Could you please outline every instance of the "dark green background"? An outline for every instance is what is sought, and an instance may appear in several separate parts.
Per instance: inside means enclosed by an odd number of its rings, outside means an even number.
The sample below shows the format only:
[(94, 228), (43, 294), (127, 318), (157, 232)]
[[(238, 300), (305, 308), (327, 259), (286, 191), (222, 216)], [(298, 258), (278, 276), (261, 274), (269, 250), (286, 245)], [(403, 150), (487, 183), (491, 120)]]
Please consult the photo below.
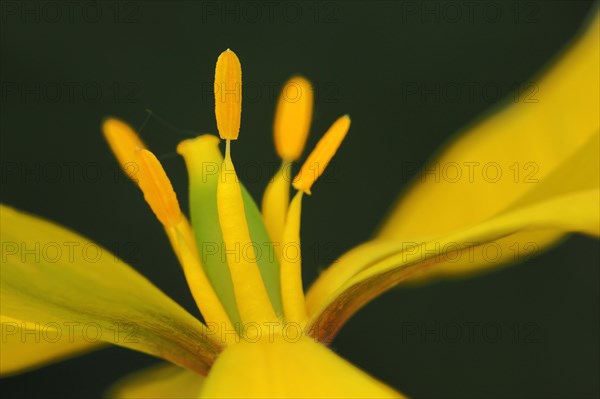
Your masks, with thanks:
[[(190, 294), (161, 228), (145, 204), (137, 188), (123, 179), (114, 179), (118, 168), (99, 131), (102, 117), (114, 114), (140, 127), (149, 108), (186, 133), (176, 133), (152, 118), (142, 133), (145, 140), (161, 158), (185, 207), (187, 178), (182, 159), (173, 155), (176, 144), (188, 134), (216, 131), (211, 93), (216, 56), (229, 46), (242, 61), (247, 97), (243, 108), (242, 131), (233, 153), (237, 165), (260, 165), (261, 176), (246, 183), (258, 199), (269, 177), (266, 172), (277, 160), (272, 144), (271, 127), (275, 100), (273, 89), (294, 73), (302, 73), (319, 88), (309, 148), (336, 117), (349, 112), (353, 121), (351, 131), (329, 172), (305, 201), (302, 234), (305, 245), (305, 274), (308, 281), (335, 256), (368, 238), (405, 184), (412, 164), (421, 165), (458, 129), (491, 108), (498, 100), (490, 87), (498, 87), (508, 96), (528, 81), (577, 33), (593, 4), (586, 1), (484, 1), (474, 8), (472, 2), (340, 2), (284, 2), (276, 7), (267, 2), (227, 2), (229, 13), (213, 15), (209, 10), (223, 11), (223, 3), (182, 1), (49, 3), (2, 1), (1, 74), (2, 202), (58, 221), (109, 247), (129, 248), (119, 254), (153, 282), (196, 315)], [(594, 240), (574, 236), (531, 262), (478, 278), (390, 292), (363, 309), (344, 328), (332, 346), (340, 355), (413, 397), (581, 398), (599, 396), (598, 246)], [(97, 397), (112, 381), (157, 360), (125, 349), (112, 348), (0, 382), (2, 391), (7, 397)], [(479, 325), (473, 340), (404, 339), (402, 334), (410, 322), (431, 327), (470, 323)], [(405, 95), (408, 86), (451, 88), (452, 83), (481, 88), (457, 98)], [(497, 343), (486, 342), (480, 326), (499, 326), (503, 336)], [(58, 164), (63, 172), (56, 180), (43, 176)], [(530, 338), (512, 342), (515, 324)], [(93, 14), (91, 4), (97, 4), (103, 15)], [(39, 167), (32, 175), (22, 169)]]

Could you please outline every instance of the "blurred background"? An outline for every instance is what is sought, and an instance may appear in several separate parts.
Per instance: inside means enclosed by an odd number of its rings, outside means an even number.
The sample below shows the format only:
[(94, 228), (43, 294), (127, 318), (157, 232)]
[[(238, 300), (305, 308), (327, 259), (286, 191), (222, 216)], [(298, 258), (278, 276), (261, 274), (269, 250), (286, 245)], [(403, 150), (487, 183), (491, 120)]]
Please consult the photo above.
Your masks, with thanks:
[[(331, 167), (304, 204), (302, 233), (305, 281), (312, 281), (319, 271), (346, 250), (370, 237), (391, 205), (421, 165), (459, 129), (503, 101), (537, 96), (535, 77), (579, 31), (594, 5), (588, 1), (284, 1), (280, 2), (154, 1), (33, 2), (3, 0), (1, 4), (1, 145), (2, 173), (0, 201), (61, 223), (113, 250), (193, 314), (197, 314), (183, 277), (162, 230), (137, 189), (123, 177), (100, 132), (101, 119), (112, 114), (142, 129), (143, 139), (161, 159), (187, 212), (187, 176), (183, 161), (174, 152), (178, 141), (202, 133), (216, 133), (212, 87), (216, 57), (228, 47), (236, 51), (243, 65), (244, 101), (240, 139), (233, 148), (234, 161), (254, 199), (259, 199), (278, 160), (272, 142), (272, 120), (279, 86), (293, 74), (302, 74), (314, 82), (316, 99), (309, 149), (337, 117), (349, 112), (354, 125)], [(588, 398), (599, 396), (598, 242), (577, 236), (523, 264), (471, 279), (393, 290), (364, 308), (346, 325), (332, 345), (334, 350), (368, 372), (415, 398)], [(100, 397), (106, 387), (128, 373), (156, 363), (157, 359), (116, 346), (22, 375), (0, 380), (3, 397)], [(148, 118), (148, 109), (164, 120)], [(458, 327), (460, 339), (448, 339)]]

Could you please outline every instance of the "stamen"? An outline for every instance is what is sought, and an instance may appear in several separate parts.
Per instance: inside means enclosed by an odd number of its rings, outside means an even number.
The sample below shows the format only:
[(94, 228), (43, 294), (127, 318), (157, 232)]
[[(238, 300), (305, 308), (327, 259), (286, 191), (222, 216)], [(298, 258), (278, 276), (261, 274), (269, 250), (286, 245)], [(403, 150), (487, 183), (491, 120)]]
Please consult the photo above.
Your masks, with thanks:
[(304, 148), (309, 131), (312, 117), (313, 103), (313, 90), (309, 81), (302, 77), (296, 76), (286, 82), (280, 93), (274, 120), (274, 135), (275, 145), (279, 156), (285, 161), (292, 162), (298, 159), (301, 155)]
[(146, 149), (145, 145), (130, 125), (116, 118), (106, 118), (103, 123), (102, 128), (104, 136), (123, 170), (131, 178), (135, 177), (133, 175), (137, 169), (135, 152), (139, 149)]
[(294, 179), (293, 186), (297, 189), (309, 195), (311, 194), (311, 188), (314, 183), (322, 174), (334, 155), (344, 139), (349, 129), (351, 121), (349, 115), (344, 115), (335, 121), (334, 123), (320, 140), (303, 165), (297, 176)]
[(290, 322), (298, 323), (303, 326), (307, 318), (302, 280), (301, 267), (300, 229), (301, 209), (301, 205), (303, 192), (299, 191), (295, 196), (290, 204), (285, 224), (282, 241), (282, 247), (286, 248), (282, 253), (280, 264), (281, 264), (281, 288), (285, 319)]
[(218, 129), (221, 139), (236, 140), (239, 134), (241, 118), (242, 92), (242, 74), (240, 61), (234, 52), (227, 48), (218, 58), (215, 71), (214, 91), (215, 97), (215, 112)]
[(170, 181), (157, 158), (148, 150), (142, 149), (135, 152), (137, 164), (139, 168), (136, 175), (140, 189), (143, 191), (145, 199), (161, 223), (166, 227), (172, 227), (178, 224), (182, 218), (181, 212), (177, 198)]
[[(144, 194), (145, 199), (159, 220), (163, 225), (176, 255), (182, 267), (192, 294), (199, 309), (207, 322), (213, 322), (229, 331), (234, 331), (233, 326), (224, 308), (207, 278), (197, 252), (192, 231), (188, 221), (182, 214), (173, 188), (162, 166), (156, 157), (150, 151), (146, 150), (143, 143), (133, 129), (124, 122), (114, 118), (104, 120), (103, 131), (106, 139), (125, 172), (137, 183)], [(233, 343), (236, 339), (235, 335), (226, 335), (226, 343)]]
[(226, 155), (220, 171), (220, 177), (217, 189), (217, 199), (219, 218), (228, 263), (233, 283), (237, 306), (243, 323), (252, 322), (277, 321), (276, 315), (265, 288), (256, 260), (256, 255), (254, 249), (254, 244), (251, 240), (246, 218), (240, 185), (230, 155), (228, 142)]
[[(291, 163), (299, 158), (304, 148), (309, 131), (312, 116), (313, 100), (313, 90), (309, 81), (302, 77), (296, 76), (287, 81), (281, 91), (276, 111), (274, 123), (274, 134), (275, 144), (278, 154), (283, 160), (281, 167), (269, 183), (263, 196), (262, 209), (263, 218), (271, 239), (277, 242), (281, 240), (289, 203), (289, 191), (291, 179), (288, 175), (291, 169)], [(278, 245), (274, 251), (279, 260), (281, 254), (281, 249)]]

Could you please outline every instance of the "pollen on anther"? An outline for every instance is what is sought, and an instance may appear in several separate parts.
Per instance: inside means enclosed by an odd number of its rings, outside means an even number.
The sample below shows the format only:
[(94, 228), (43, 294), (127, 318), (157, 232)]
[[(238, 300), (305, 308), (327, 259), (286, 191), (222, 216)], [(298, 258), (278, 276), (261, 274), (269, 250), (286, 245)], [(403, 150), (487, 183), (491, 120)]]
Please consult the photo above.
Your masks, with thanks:
[(351, 121), (349, 115), (344, 115), (336, 120), (333, 124), (320, 140), (307, 159), (298, 174), (294, 179), (293, 186), (298, 190), (310, 195), (312, 186), (315, 182), (322, 174), (343, 141), (349, 129)]
[(215, 70), (214, 92), (215, 96), (215, 113), (218, 131), (222, 139), (236, 140), (239, 134), (241, 119), (242, 91), (242, 74), (240, 61), (235, 53), (228, 48), (226, 51), (222, 52), (218, 58)]
[(143, 142), (132, 127), (126, 123), (116, 118), (108, 118), (104, 120), (102, 127), (103, 134), (120, 165), (128, 176), (134, 178), (131, 174), (135, 166), (136, 159), (135, 152), (140, 149), (147, 148)]
[(153, 153), (142, 148), (135, 153), (138, 168), (137, 175), (138, 184), (144, 195), (145, 199), (160, 222), (166, 227), (172, 227), (178, 224), (181, 220), (182, 216), (178, 201), (172, 185), (160, 163)]
[(278, 154), (282, 160), (289, 162), (296, 161), (301, 155), (304, 148), (309, 131), (312, 117), (313, 105), (313, 88), (308, 80), (299, 76), (295, 76), (288, 80), (284, 85), (280, 93), (276, 111), (273, 129), (276, 149)]

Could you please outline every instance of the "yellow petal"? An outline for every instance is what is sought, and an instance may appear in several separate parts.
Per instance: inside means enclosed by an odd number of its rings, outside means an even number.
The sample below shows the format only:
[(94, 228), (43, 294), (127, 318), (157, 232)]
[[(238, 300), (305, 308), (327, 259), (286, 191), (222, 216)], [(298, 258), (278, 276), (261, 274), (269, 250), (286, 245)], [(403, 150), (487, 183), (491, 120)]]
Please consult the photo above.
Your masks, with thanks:
[[(597, 133), (563, 164), (534, 189), (499, 214), (487, 220), (442, 236), (407, 242), (391, 241), (371, 244), (362, 248), (363, 263), (350, 265), (337, 263), (318, 281), (319, 289), (309, 292), (309, 307), (312, 319), (308, 328), (321, 339), (329, 340), (350, 316), (372, 299), (396, 284), (413, 275), (432, 273), (453, 274), (476, 268), (494, 267), (515, 260), (515, 250), (526, 250), (526, 242), (520, 241), (525, 233), (538, 233), (554, 235), (575, 232), (600, 237), (600, 168), (600, 135)], [(536, 251), (542, 250), (547, 242), (532, 241)], [(355, 261), (358, 256), (358, 252), (353, 257)], [(344, 275), (342, 282), (337, 279)]]
[(330, 296), (346, 282), (361, 271), (372, 265), (378, 260), (384, 259), (396, 253), (402, 249), (403, 242), (391, 241), (373, 240), (362, 244), (352, 249), (344, 254), (320, 274), (310, 287), (306, 295), (306, 306), (309, 317), (314, 315), (325, 302), (329, 300)]
[(533, 96), (510, 101), (506, 107), (470, 127), (417, 177), (410, 188), (393, 210), (381, 229), (379, 237), (402, 240), (448, 232), (483, 220), (495, 214), (529, 190), (533, 188), (600, 129), (600, 53), (600, 18), (595, 10), (595, 17), (585, 34), (561, 55), (551, 68), (539, 78), (534, 78)]
[(135, 180), (138, 169), (135, 157), (135, 151), (146, 147), (133, 128), (123, 121), (115, 118), (106, 118), (103, 123), (102, 128), (104, 136), (123, 170), (127, 176)]
[(0, 345), (0, 375), (4, 376), (31, 370), (54, 362), (83, 354), (100, 347), (101, 344), (90, 342), (83, 337), (69, 334), (69, 327), (55, 322), (46, 324), (30, 323), (0, 315), (0, 320), (2, 331)]
[[(265, 190), (262, 203), (262, 215), (271, 240), (276, 243), (280, 243), (282, 238), (283, 231), (289, 203), (289, 195), (291, 179), (290, 170), (291, 172), (291, 163), (284, 162), (280, 168), (270, 181)], [(281, 246), (279, 245), (274, 248), (279, 260), (281, 256)]]
[(202, 385), (204, 381), (204, 377), (192, 371), (169, 364), (161, 364), (137, 372), (127, 376), (117, 382), (110, 388), (105, 397), (119, 399), (177, 399), (198, 398)]
[(398, 398), (404, 396), (371, 377), (340, 357), (324, 346), (305, 337), (301, 338), (295, 335), (295, 330), (291, 329), (284, 337), (275, 337), (272, 343), (267, 340), (253, 343), (245, 341), (227, 348), (218, 358), (205, 381), (200, 397), (205, 398), (347, 398)]
[[(502, 239), (507, 236), (514, 237), (519, 232), (528, 228), (565, 230), (573, 221), (582, 223), (581, 230), (585, 232), (594, 228), (596, 236), (600, 219), (597, 214), (597, 207), (600, 197), (596, 189), (569, 195), (498, 217), (469, 230), (431, 241), (423, 243), (417, 251), (401, 247), (393, 254), (375, 262), (343, 284), (337, 291), (328, 297), (314, 313), (308, 324), (307, 330), (321, 341), (328, 342), (351, 316), (371, 300), (417, 272), (426, 272), (443, 266), (460, 267), (469, 263), (473, 255), (487, 257), (487, 261), (496, 264), (504, 263), (497, 254)], [(521, 222), (526, 217), (526, 223)], [(596, 215), (592, 214), (596, 208)]]
[(348, 115), (344, 115), (336, 120), (320, 140), (303, 165), (297, 176), (294, 179), (293, 186), (298, 190), (310, 195), (312, 186), (315, 182), (322, 174), (333, 157), (344, 139), (350, 127), (351, 120)]
[(304, 148), (309, 131), (312, 117), (313, 103), (313, 90), (309, 81), (303, 77), (295, 76), (285, 83), (280, 93), (274, 120), (274, 133), (275, 145), (277, 152), (281, 159), (287, 162), (292, 162), (297, 160), (301, 155)]
[(214, 92), (215, 94), (215, 112), (218, 131), (222, 139), (237, 140), (241, 122), (242, 90), (242, 73), (240, 61), (235, 53), (228, 48), (218, 58), (215, 70)]
[[(469, 129), (417, 178), (412, 187), (396, 207), (374, 240), (348, 253), (323, 273), (307, 293), (307, 305), (310, 315), (316, 310), (325, 298), (374, 260), (380, 260), (397, 250), (394, 246), (425, 242), (433, 237), (459, 230), (492, 217), (537, 187), (600, 129), (598, 112), (600, 100), (598, 90), (600, 70), (598, 33), (600, 29), (600, 18), (596, 15), (584, 36), (578, 39), (537, 82), (540, 91), (538, 103), (520, 102), (486, 118)], [(461, 266), (432, 268), (419, 274), (419, 280), (438, 273), (458, 275), (488, 269), (512, 260), (507, 254), (512, 250), (523, 252), (523, 244), (538, 251), (556, 241), (565, 234), (563, 230), (517, 232), (513, 237), (496, 242), (505, 249), (502, 261), (491, 263), (481, 259)], [(458, 165), (463, 168), (462, 180), (454, 181), (455, 175), (449, 176), (442, 171)], [(492, 174), (497, 165), (506, 179), (496, 182)], [(590, 177), (589, 172), (576, 172), (583, 177)], [(478, 174), (469, 173), (478, 164)], [(487, 164), (488, 172), (484, 175), (482, 171)]]
[(226, 155), (221, 168), (217, 191), (217, 201), (219, 217), (227, 259), (231, 274), (238, 309), (243, 323), (254, 322), (277, 321), (276, 315), (262, 280), (259, 268), (256, 261), (255, 244), (251, 240), (245, 212), (241, 189), (229, 152), (229, 140)]
[(1, 232), (2, 250), (2, 267), (0, 315), (33, 323), (61, 323), (74, 323), (74, 334), (93, 342), (105, 342), (133, 349), (157, 356), (201, 373), (208, 369), (221, 348), (220, 344), (211, 338), (207, 328), (148, 281), (104, 248), (90, 240), (55, 224), (1, 205), (0, 214), (3, 225)]

